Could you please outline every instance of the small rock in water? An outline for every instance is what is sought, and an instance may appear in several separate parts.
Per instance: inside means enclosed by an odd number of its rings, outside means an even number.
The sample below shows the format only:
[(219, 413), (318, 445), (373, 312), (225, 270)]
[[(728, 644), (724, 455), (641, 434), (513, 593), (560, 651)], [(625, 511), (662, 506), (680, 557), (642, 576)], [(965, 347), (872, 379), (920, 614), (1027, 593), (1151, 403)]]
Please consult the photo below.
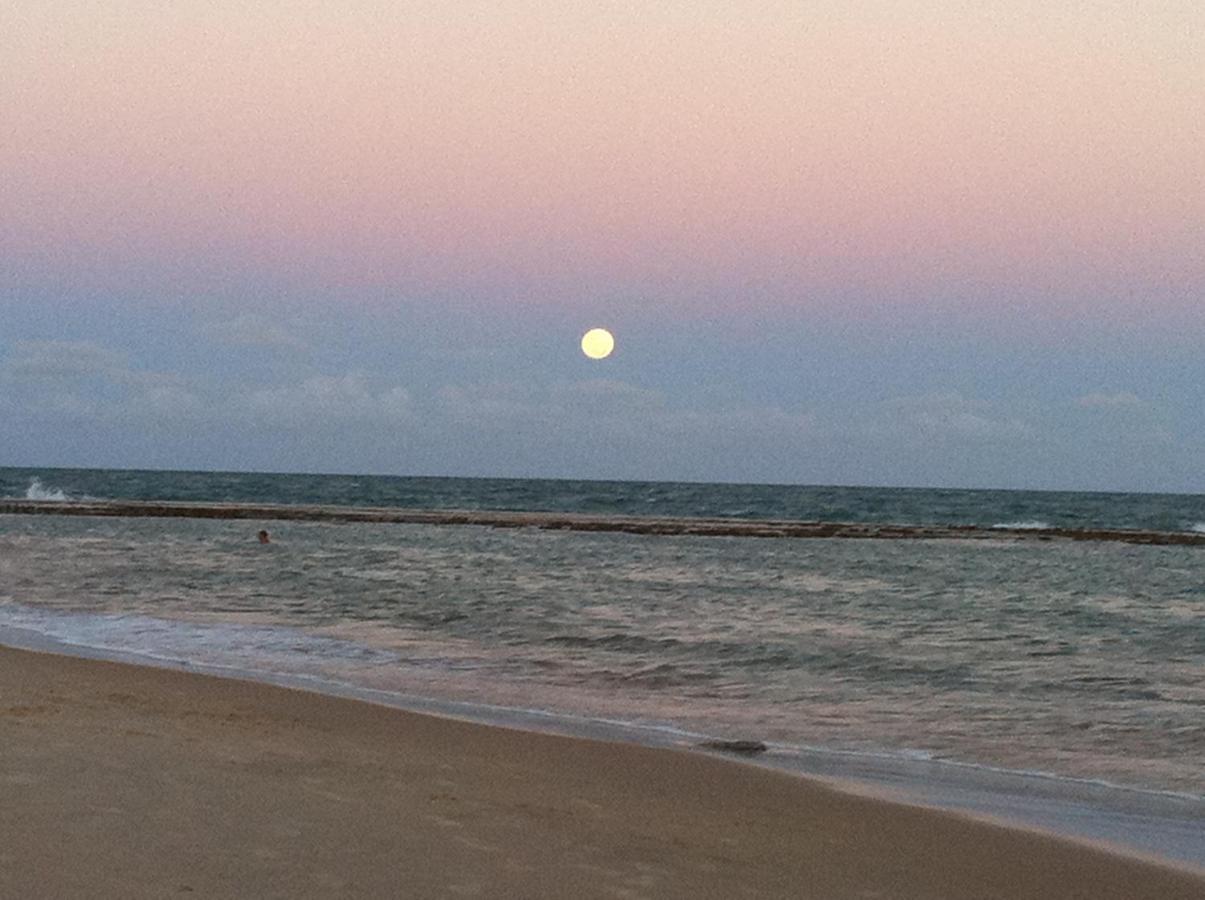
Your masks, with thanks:
[(767, 747), (763, 742), (748, 740), (709, 740), (698, 744), (702, 748), (749, 755), (755, 755), (766, 751)]

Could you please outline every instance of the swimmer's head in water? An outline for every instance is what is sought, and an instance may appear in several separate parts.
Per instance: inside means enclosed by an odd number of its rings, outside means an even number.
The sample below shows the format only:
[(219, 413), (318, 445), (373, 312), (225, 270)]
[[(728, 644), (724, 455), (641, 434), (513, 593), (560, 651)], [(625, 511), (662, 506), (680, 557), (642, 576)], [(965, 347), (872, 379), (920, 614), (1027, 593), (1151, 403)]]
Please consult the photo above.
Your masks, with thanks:
[(259, 543), (264, 544), (270, 543), (270, 536), (268, 530), (260, 530), (258, 533), (258, 539)]

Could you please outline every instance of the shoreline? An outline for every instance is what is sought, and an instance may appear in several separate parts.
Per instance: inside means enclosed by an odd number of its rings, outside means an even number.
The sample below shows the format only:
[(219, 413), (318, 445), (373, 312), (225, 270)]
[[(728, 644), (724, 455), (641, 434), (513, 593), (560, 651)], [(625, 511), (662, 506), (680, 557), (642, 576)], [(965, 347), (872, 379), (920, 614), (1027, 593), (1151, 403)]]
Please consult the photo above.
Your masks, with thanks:
[[(343, 888), (376, 897), (409, 883), (415, 896), (522, 894), (604, 896), (854, 896), (885, 888), (892, 896), (1109, 897), (1193, 897), (1205, 889), (1205, 871), (966, 816), (841, 791), (817, 780), (694, 752), (522, 731), (416, 713), (310, 691), (171, 669), (0, 647), (2, 702), (0, 835), (9, 864), (0, 868), (3, 891), (57, 884), (59, 895), (154, 896), (189, 889), (218, 894), (323, 896)], [(39, 860), (37, 875), (11, 862)], [(348, 845), (347, 835), (358, 834), (367, 844)]]
[(814, 539), (825, 538), (899, 540), (983, 540), (1109, 542), (1154, 546), (1205, 547), (1205, 532), (1128, 529), (1097, 529), (964, 525), (940, 525), (725, 518), (652, 517), (558, 512), (520, 512), (504, 510), (415, 509), (400, 507), (350, 507), (282, 504), (104, 500), (27, 500), (0, 497), (0, 515), (34, 515), (137, 518), (189, 518), (340, 523), (353, 522), (389, 524), (460, 525), (656, 535)]
[(826, 785), (839, 791), (970, 818), (1008, 828), (1016, 828), (1100, 847), (1115, 853), (1179, 867), (1205, 875), (1205, 842), (1199, 827), (1205, 814), (1205, 798), (1195, 794), (1039, 771), (1003, 768), (974, 762), (889, 752), (861, 751), (770, 743), (766, 753), (750, 755), (723, 752), (706, 746), (717, 735), (686, 730), (675, 724), (631, 721), (539, 708), (530, 708), (388, 690), (306, 674), (215, 663), (67, 641), (18, 626), (0, 626), (0, 648), (246, 682), (368, 704), (396, 711), (528, 733), (698, 754)]

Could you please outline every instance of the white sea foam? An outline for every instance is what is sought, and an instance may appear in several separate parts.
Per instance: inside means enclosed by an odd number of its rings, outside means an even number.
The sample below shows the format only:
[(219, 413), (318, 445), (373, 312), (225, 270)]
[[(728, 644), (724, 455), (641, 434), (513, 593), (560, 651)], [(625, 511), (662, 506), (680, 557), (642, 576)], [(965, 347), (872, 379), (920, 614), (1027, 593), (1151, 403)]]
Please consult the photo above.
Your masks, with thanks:
[(1049, 523), (1039, 520), (1024, 520), (1011, 522), (995, 523), (992, 527), (998, 529), (1023, 530), (1046, 530), (1052, 527)]
[(64, 502), (72, 499), (61, 489), (45, 486), (39, 478), (35, 477), (31, 481), (25, 493), (25, 499), (39, 501), (53, 501)]
[(1205, 522), (1197, 522), (1190, 526), (1190, 530), (1197, 533), (1205, 533)]
[(266, 671), (276, 674), (304, 674), (332, 662), (398, 664), (398, 654), (322, 635), (311, 635), (290, 626), (195, 622), (128, 613), (88, 613), (56, 611), (17, 603), (0, 603), (0, 640), (6, 628), (18, 629), (66, 646), (120, 653), (160, 661)]

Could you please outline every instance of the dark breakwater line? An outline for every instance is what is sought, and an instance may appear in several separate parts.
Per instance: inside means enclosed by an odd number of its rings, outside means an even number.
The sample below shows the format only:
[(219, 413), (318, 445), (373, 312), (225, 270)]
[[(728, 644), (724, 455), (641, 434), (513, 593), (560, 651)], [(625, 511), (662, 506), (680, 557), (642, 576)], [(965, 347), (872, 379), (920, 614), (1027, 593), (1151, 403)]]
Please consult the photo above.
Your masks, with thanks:
[(812, 521), (623, 516), (572, 513), (319, 506), (272, 504), (117, 501), (63, 501), (0, 499), (0, 514), (119, 517), (199, 518), (280, 521), (388, 523), (442, 525), (474, 525), (498, 528), (526, 528), (659, 535), (724, 536), (779, 538), (1026, 540), (1064, 540), (1154, 545), (1205, 546), (1205, 534), (1153, 530), (985, 527), (974, 525), (914, 525)]

